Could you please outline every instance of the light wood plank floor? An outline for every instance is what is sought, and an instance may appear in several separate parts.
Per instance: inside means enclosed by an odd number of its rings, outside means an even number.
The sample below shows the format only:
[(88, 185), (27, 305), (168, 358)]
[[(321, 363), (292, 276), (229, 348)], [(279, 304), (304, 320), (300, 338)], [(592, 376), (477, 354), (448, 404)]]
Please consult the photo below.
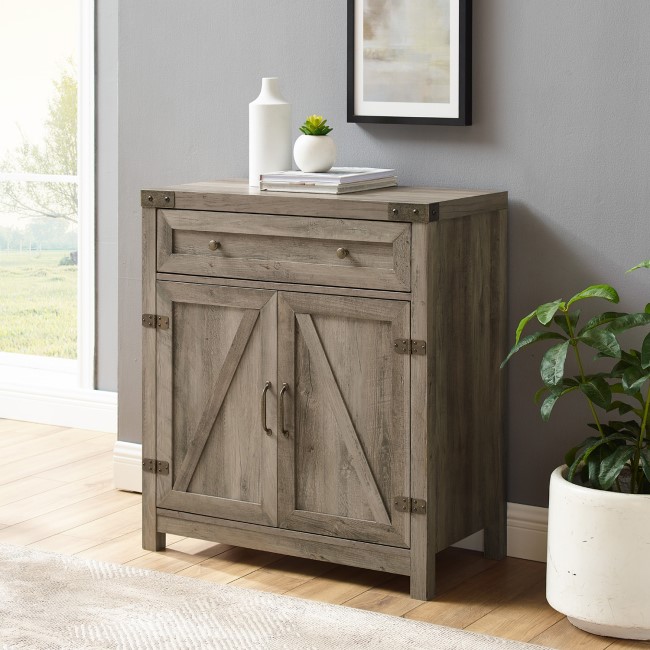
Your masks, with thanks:
[(116, 491), (112, 485), (112, 451), (114, 435), (6, 420), (0, 420), (0, 541), (189, 576), (214, 582), (231, 584), (416, 619), (512, 639), (531, 642), (558, 649), (621, 650), (650, 647), (650, 643), (616, 641), (587, 634), (576, 629), (545, 603), (544, 592), (544, 564), (509, 558), (500, 562), (485, 560), (480, 553), (451, 549), (439, 554), (437, 567), (439, 594), (435, 601), (423, 602), (409, 598), (408, 578), (168, 535), (168, 550), (156, 554), (142, 550), (140, 543), (140, 495)]

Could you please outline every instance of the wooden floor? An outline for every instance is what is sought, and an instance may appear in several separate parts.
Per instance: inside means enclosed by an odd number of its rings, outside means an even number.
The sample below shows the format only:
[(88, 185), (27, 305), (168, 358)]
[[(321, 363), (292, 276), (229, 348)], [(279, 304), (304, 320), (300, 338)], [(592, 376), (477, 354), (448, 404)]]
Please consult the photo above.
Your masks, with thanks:
[(143, 551), (140, 545), (140, 495), (117, 491), (112, 487), (112, 461), (113, 435), (90, 431), (4, 420), (0, 420), (0, 543), (4, 542), (189, 576), (213, 582), (224, 583), (374, 611), (562, 649), (615, 650), (650, 647), (650, 643), (617, 641), (587, 634), (572, 627), (565, 618), (547, 606), (544, 595), (544, 564), (510, 558), (500, 562), (486, 560), (479, 554), (452, 548), (438, 555), (439, 596), (432, 602), (413, 601), (408, 594), (408, 578), (168, 535), (168, 550), (157, 553)]

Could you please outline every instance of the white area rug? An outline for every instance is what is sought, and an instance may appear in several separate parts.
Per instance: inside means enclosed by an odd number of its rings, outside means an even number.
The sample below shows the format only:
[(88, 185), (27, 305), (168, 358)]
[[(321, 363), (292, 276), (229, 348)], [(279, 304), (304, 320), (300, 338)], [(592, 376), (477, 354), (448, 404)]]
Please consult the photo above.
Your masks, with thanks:
[(349, 650), (359, 648), (378, 650), (520, 650), (540, 647), (359, 610), (270, 594), (124, 566), (42, 552), (0, 544), (0, 647), (4, 649), (54, 650), (63, 649), (158, 649), (181, 650), (198, 648), (217, 649)]

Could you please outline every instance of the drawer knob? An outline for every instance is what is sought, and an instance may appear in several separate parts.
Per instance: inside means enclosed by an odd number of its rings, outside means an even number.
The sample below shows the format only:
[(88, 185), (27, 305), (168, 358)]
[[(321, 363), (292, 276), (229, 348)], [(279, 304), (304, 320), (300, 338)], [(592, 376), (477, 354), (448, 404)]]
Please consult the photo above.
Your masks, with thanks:
[(219, 242), (215, 240), (210, 240), (208, 245), (209, 249), (213, 251), (218, 250), (221, 246), (220, 242)]
[(349, 254), (349, 250), (345, 248), (341, 247), (339, 248), (338, 248), (336, 253), (338, 258), (342, 259), (346, 258)]

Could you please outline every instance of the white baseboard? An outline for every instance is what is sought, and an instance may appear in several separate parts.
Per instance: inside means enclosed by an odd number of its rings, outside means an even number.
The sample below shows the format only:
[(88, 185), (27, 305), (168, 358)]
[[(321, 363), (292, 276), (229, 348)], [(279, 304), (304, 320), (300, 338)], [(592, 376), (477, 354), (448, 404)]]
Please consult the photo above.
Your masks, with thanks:
[[(508, 539), (507, 556), (542, 562), (546, 562), (546, 549), (548, 509), (516, 503), (508, 503), (507, 520), (507, 535)], [(142, 449), (140, 444), (118, 441), (114, 448), (114, 483), (116, 488), (125, 491), (142, 492)], [(483, 551), (483, 531), (480, 531), (453, 546), (479, 551)]]
[[(516, 503), (508, 503), (507, 510), (507, 556), (542, 562), (546, 562), (546, 553), (548, 509)], [(483, 531), (479, 531), (453, 546), (478, 551), (483, 551)]]
[(16, 387), (1, 384), (0, 389), (0, 417), (9, 419), (29, 421), (37, 423), (117, 433), (117, 393), (105, 391), (76, 389), (67, 387), (58, 390), (49, 388), (20, 386)]
[(114, 447), (114, 485), (116, 489), (133, 492), (142, 492), (142, 445), (137, 443), (123, 442), (118, 440)]
[(508, 528), (508, 556), (542, 562), (546, 562), (548, 515), (548, 509), (544, 508), (515, 503), (509, 503), (507, 524)]

